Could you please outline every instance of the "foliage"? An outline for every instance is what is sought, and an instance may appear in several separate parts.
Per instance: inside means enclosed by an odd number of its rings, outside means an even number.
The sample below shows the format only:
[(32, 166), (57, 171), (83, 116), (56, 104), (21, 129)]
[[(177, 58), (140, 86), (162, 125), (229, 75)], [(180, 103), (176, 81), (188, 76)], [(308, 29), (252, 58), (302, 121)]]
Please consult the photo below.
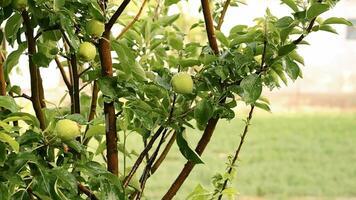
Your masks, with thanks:
[[(193, 151), (184, 136), (184, 128), (189, 127), (209, 131), (211, 119), (234, 119), (237, 96), (247, 104), (269, 110), (268, 103), (261, 95), (263, 88), (275, 89), (279, 87), (281, 81), (287, 84), (287, 76), (293, 81), (302, 76), (301, 67), (304, 59), (296, 52), (298, 45), (307, 43), (304, 39), (310, 32), (321, 31), (336, 32), (329, 24), (351, 24), (346, 19), (333, 17), (323, 21), (319, 16), (334, 5), (335, 1), (301, 1), (287, 0), (281, 1), (292, 9), (291, 15), (279, 18), (267, 10), (265, 16), (257, 19), (255, 26), (235, 25), (228, 34), (218, 31), (214, 32), (219, 43), (219, 54), (211, 45), (189, 41), (176, 22), (180, 15), (168, 15), (169, 8), (180, 1), (165, 0), (164, 4), (148, 3), (148, 8), (145, 15), (129, 23), (132, 18), (126, 14), (121, 15), (130, 1), (125, 0), (119, 6), (111, 2), (87, 0), (73, 1), (58, 0), (50, 1), (36, 0), (22, 1), (21, 6), (14, 4), (4, 4), (0, 11), (0, 21), (4, 26), (0, 39), (16, 49), (7, 55), (2, 48), (1, 62), (5, 76), (1, 83), (6, 83), (6, 95), (0, 98), (1, 113), (0, 152), (0, 183), (1, 199), (80, 199), (88, 197), (92, 199), (117, 199), (140, 198), (153, 168), (160, 164), (159, 150), (167, 137), (172, 135), (185, 158), (195, 164), (203, 162), (199, 156), (202, 152)], [(39, 68), (49, 66), (52, 61), (56, 63), (66, 83), (71, 104), (66, 106), (47, 107)], [(28, 55), (31, 80), (31, 95), (23, 94), (16, 86), (12, 86), (9, 74), (17, 64), (21, 54)], [(82, 125), (82, 135), (75, 140), (62, 140), (54, 135), (56, 124), (60, 119), (69, 119)], [(170, 81), (177, 72), (187, 72), (193, 77), (194, 87), (191, 93), (175, 94)], [(129, 133), (140, 134), (147, 148), (137, 158), (137, 153), (127, 151), (126, 138)], [(36, 116), (22, 112), (13, 97), (24, 97), (32, 102)], [(129, 181), (144, 157), (147, 157), (139, 188)], [(105, 23), (105, 31), (99, 38), (88, 25), (93, 20)], [(115, 37), (110, 29), (114, 24), (121, 26), (131, 25), (122, 37)], [(232, 179), (229, 175), (215, 177), (216, 194), (220, 196), (220, 182)], [(124, 159), (124, 167), (116, 174), (117, 150)], [(80, 85), (92, 85), (92, 92), (90, 96), (82, 92)], [(218, 5), (212, 17), (219, 24), (219, 13), (224, 4)], [(229, 188), (221, 191), (224, 195), (233, 196), (236, 190)], [(138, 165), (126, 166), (126, 158), (137, 160)], [(231, 1), (232, 6), (240, 5), (241, 1)], [(97, 144), (97, 149), (90, 148), (89, 142)], [(206, 192), (200, 187), (196, 187), (196, 193)], [(161, 140), (151, 149), (159, 135)], [(83, 54), (89, 45), (90, 49), (87, 56)], [(116, 142), (116, 131), (121, 139)], [(96, 30), (102, 33), (102, 25)]]

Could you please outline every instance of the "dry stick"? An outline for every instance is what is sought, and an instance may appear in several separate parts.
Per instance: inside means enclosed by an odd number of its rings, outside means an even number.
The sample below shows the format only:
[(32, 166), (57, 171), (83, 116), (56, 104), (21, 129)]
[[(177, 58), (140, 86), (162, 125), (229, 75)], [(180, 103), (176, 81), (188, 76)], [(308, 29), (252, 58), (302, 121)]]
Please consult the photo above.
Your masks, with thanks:
[(117, 40), (121, 38), (133, 25), (136, 21), (138, 21), (139, 18), (142, 12), (144, 7), (148, 1), (149, 0), (144, 0), (138, 12), (134, 18), (121, 32), (116, 38)]
[(36, 45), (33, 34), (33, 29), (31, 26), (31, 21), (30, 19), (27, 11), (23, 11), (22, 13), (23, 23), (24, 26), (27, 39), (28, 49), (29, 67), (30, 71), (31, 87), (31, 100), (37, 117), (40, 123), (40, 127), (43, 131), (46, 127), (44, 115), (41, 109), (40, 93), (38, 83), (39, 83), (38, 78), (38, 74), (37, 67), (33, 61), (32, 58), (33, 56), (36, 52)]
[[(219, 53), (216, 37), (214, 32), (214, 28), (213, 21), (210, 9), (209, 0), (201, 0), (207, 33), (208, 38), (210, 46), (215, 54)], [(173, 198), (191, 172), (195, 165), (192, 161), (188, 161), (174, 182), (166, 193), (162, 199), (165, 200), (169, 200)], [(199, 156), (201, 155), (209, 142), (212, 135), (219, 120), (219, 118), (211, 118), (208, 122), (203, 134), (195, 150)]]
[(85, 194), (92, 200), (99, 200), (91, 190), (85, 186), (80, 183), (76, 184), (78, 185), (78, 189)]
[(225, 5), (224, 3), (223, 9), (220, 16), (217, 27), (216, 26), (216, 30), (220, 30), (222, 25), (223, 24), (225, 15), (230, 4), (231, 0), (226, 0)]
[(135, 162), (131, 170), (125, 178), (123, 182), (123, 186), (126, 187), (127, 187), (130, 182), (130, 181), (132, 177), (135, 173), (137, 170), (139, 166), (142, 162), (146, 155), (152, 147), (154, 143), (159, 136), (162, 132), (163, 130), (164, 132), (164, 127), (162, 126), (160, 126), (158, 130), (156, 132), (152, 137), (151, 139), (144, 150), (141, 153)]
[(173, 144), (176, 138), (176, 132), (174, 132), (170, 139), (165, 148), (157, 160), (153, 165), (151, 170), (151, 174), (154, 174), (156, 171), (160, 166), (165, 159)]
[[(236, 150), (235, 154), (231, 163), (231, 165), (228, 170), (228, 171), (229, 176), (232, 172), (234, 166), (237, 160), (243, 144), (246, 136), (248, 132), (248, 127), (249, 129), (250, 122), (252, 118), (254, 109), (254, 105), (252, 105), (248, 116), (246, 120), (246, 124), (244, 128), (243, 134), (241, 135), (241, 139), (237, 149)], [(227, 185), (228, 180), (227, 178), (224, 182), (223, 186), (220, 192), (220, 194), (218, 198), (218, 200), (221, 200), (223, 195), (222, 193), (224, 189), (225, 189)]]
[[(107, 169), (112, 173), (117, 176), (119, 172), (118, 161), (117, 135), (116, 122), (116, 118), (115, 111), (114, 102), (110, 102), (108, 103), (104, 103), (104, 110), (106, 130), (106, 136), (107, 158)], [(99, 42), (99, 52), (102, 69), (102, 76), (107, 77), (113, 77), (112, 59), (111, 55), (110, 36), (111, 29), (116, 22), (119, 17), (125, 9), (130, 1), (131, 0), (124, 0), (122, 3), (110, 19), (105, 25), (105, 30)]]

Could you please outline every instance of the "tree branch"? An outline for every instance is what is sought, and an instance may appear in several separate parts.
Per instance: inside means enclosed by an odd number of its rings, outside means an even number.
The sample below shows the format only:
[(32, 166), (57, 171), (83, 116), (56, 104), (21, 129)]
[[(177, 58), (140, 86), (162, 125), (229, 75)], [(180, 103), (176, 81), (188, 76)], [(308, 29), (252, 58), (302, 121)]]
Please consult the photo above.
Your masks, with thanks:
[(59, 69), (64, 82), (67, 87), (67, 88), (70, 92), (71, 95), (71, 91), (72, 87), (70, 82), (64, 69), (64, 68), (59, 59), (57, 55), (55, 58), (55, 63), (56, 61), (57, 66)]
[(131, 0), (124, 0), (119, 7), (115, 12), (110, 19), (106, 25), (105, 23), (105, 29), (106, 33), (108, 31), (110, 32), (111, 29), (116, 22), (117, 20), (125, 9)]
[(28, 13), (26, 10), (22, 12), (23, 24), (24, 28), (25, 26), (25, 31), (27, 39), (28, 49), (29, 67), (30, 71), (31, 87), (31, 96), (33, 107), (35, 111), (37, 117), (40, 123), (40, 128), (45, 131), (46, 125), (44, 115), (41, 108), (41, 104), (39, 87), (38, 72), (37, 67), (33, 61), (32, 58), (33, 56), (36, 52), (36, 43), (34, 39), (33, 33), (33, 29), (31, 26), (31, 21), (29, 17)]
[(146, 4), (148, 0), (144, 0), (138, 12), (134, 18), (121, 32), (116, 38), (117, 40), (121, 38), (133, 25), (139, 18), (142, 12), (144, 7)]
[[(205, 21), (206, 29), (210, 47), (216, 55), (219, 54), (219, 51), (215, 34), (212, 17), (210, 9), (209, 0), (201, 0), (202, 7)], [(180, 173), (162, 199), (163, 200), (169, 200), (173, 198), (191, 172), (195, 165), (193, 162), (188, 161), (185, 165)], [(195, 150), (199, 156), (201, 155), (205, 149), (210, 140), (210, 139), (214, 132), (216, 126), (220, 118), (211, 118), (208, 123), (200, 140)]]
[(231, 0), (226, 0), (225, 5), (224, 3), (223, 9), (220, 16), (217, 27), (216, 26), (216, 30), (220, 30), (222, 25), (223, 24), (225, 15), (230, 4)]
[(152, 137), (151, 139), (144, 150), (142, 151), (131, 169), (131, 170), (125, 178), (123, 182), (123, 187), (127, 187), (129, 184), (132, 177), (136, 172), (139, 166), (142, 162), (145, 157), (145, 156), (149, 151), (152, 147), (154, 143), (159, 136), (165, 129), (163, 126), (160, 126), (156, 132)]
[(78, 189), (85, 194), (92, 200), (99, 200), (91, 190), (85, 186), (80, 183), (78, 183)]
[[(243, 144), (246, 136), (248, 132), (248, 127), (249, 129), (250, 122), (252, 118), (254, 110), (254, 105), (252, 105), (248, 116), (246, 120), (246, 124), (239, 144), (232, 161), (231, 164), (231, 165), (228, 170), (228, 174), (230, 175), (237, 160)], [(228, 180), (227, 178), (224, 182), (223, 186), (220, 192), (220, 196), (219, 194), (218, 200), (221, 200), (223, 195), (222, 191), (223, 192), (227, 185)]]
[(165, 148), (157, 160), (153, 165), (151, 170), (151, 174), (154, 174), (156, 171), (160, 166), (163, 162), (168, 154), (172, 146), (176, 139), (176, 132), (174, 132), (170, 139)]
[[(0, 95), (2, 96), (6, 96), (6, 83), (4, 71), (3, 64), (5, 61), (5, 55), (3, 55), (2, 50), (4, 49), (0, 49)], [(4, 38), (1, 42), (0, 46), (3, 46), (4, 41), (5, 42)]]
[[(104, 102), (104, 111), (106, 130), (106, 136), (107, 158), (107, 167), (110, 172), (117, 176), (119, 172), (118, 161), (117, 135), (116, 120), (114, 102), (108, 102), (110, 103)], [(113, 72), (111, 52), (110, 37), (111, 29), (116, 22), (119, 17), (125, 9), (130, 1), (131, 0), (124, 0), (123, 2), (116, 11), (110, 19), (105, 25), (105, 30), (102, 36), (99, 41), (99, 53), (101, 64), (102, 70), (101, 72), (103, 77), (113, 77)]]

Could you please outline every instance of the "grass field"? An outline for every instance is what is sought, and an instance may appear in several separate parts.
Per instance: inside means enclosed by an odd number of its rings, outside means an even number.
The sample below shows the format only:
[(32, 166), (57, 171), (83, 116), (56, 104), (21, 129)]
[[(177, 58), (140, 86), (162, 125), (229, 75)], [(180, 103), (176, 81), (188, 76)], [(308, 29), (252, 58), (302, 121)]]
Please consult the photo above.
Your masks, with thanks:
[[(299, 199), (303, 197), (315, 197), (319, 199), (356, 198), (356, 113), (294, 114), (264, 114), (260, 113), (253, 119), (251, 128), (241, 154), (237, 176), (233, 184), (242, 196), (264, 197), (262, 199)], [(243, 127), (242, 116), (237, 119), (229, 122), (225, 121), (220, 122), (210, 144), (202, 157), (206, 164), (197, 166), (177, 195), (175, 200), (184, 200), (198, 183), (211, 190), (211, 178), (215, 173), (224, 171), (227, 156), (233, 152), (239, 142), (239, 136)], [(146, 190), (146, 199), (155, 200), (160, 199), (180, 170), (185, 162), (175, 146), (164, 163), (155, 175), (150, 178)], [(187, 135), (193, 147), (201, 133), (192, 129)], [(132, 143), (138, 138), (129, 137)]]

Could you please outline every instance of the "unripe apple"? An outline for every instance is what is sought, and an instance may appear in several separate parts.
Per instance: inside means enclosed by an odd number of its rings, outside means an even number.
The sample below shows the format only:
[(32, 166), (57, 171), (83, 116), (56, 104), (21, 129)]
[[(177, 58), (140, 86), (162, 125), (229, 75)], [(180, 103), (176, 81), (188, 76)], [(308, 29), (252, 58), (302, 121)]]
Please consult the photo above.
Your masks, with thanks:
[(174, 91), (178, 93), (185, 94), (187, 94), (192, 93), (193, 89), (193, 81), (191, 77), (191, 75), (186, 72), (181, 72), (173, 76), (171, 83)]
[(74, 121), (67, 119), (62, 119), (57, 122), (55, 129), (57, 136), (63, 140), (72, 140), (74, 139), (81, 134), (80, 130), (80, 126)]
[(105, 26), (104, 23), (101, 22), (97, 20), (93, 19), (89, 21), (86, 26), (86, 30), (89, 35), (96, 37), (100, 37), (104, 31), (105, 30)]
[(87, 62), (90, 61), (94, 60), (96, 55), (96, 48), (92, 43), (88, 42), (82, 42), (84, 43), (80, 44), (78, 52), (78, 55), (80, 59)]
[(28, 1), (26, 0), (13, 0), (12, 3), (13, 8), (20, 11), (25, 10), (28, 4)]
[(4, 7), (3, 8), (9, 5), (10, 3), (11, 5), (12, 0), (0, 0), (0, 7)]

